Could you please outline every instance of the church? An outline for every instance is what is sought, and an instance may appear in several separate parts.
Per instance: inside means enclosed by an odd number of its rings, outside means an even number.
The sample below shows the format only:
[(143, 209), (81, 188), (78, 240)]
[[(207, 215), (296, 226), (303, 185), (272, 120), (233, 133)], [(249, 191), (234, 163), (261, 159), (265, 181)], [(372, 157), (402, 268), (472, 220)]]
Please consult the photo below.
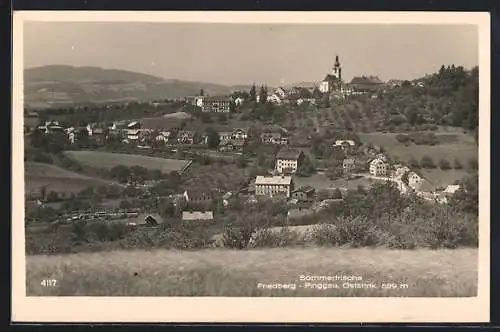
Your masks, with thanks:
[(319, 84), (319, 88), (320, 92), (325, 93), (330, 93), (334, 91), (338, 91), (342, 90), (342, 79), (341, 66), (339, 61), (339, 57), (340, 56), (336, 55), (334, 66), (331, 73), (327, 74), (324, 80)]

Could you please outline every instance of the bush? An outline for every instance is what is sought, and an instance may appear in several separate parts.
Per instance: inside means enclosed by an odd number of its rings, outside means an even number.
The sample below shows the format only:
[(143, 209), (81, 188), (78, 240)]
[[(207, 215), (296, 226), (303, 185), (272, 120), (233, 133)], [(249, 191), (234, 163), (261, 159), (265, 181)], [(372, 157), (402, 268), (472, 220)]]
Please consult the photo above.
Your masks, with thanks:
[(436, 168), (436, 166), (432, 158), (428, 156), (423, 156), (420, 164), (422, 168), (426, 168), (431, 169)]
[(255, 230), (255, 228), (249, 225), (245, 225), (245, 226), (238, 229), (234, 229), (231, 225), (227, 225), (224, 230), (223, 237), (222, 241), (225, 248), (238, 249), (243, 249), (247, 248), (250, 241)]
[(252, 236), (248, 244), (248, 248), (270, 247), (268, 248), (279, 247), (285, 247), (293, 245), (299, 244), (299, 235), (297, 232), (289, 230), (287, 227), (282, 227), (279, 231), (275, 231), (268, 228), (261, 229), (256, 231)]
[(419, 163), (415, 158), (411, 158), (409, 161), (409, 166), (410, 164), (411, 168), (420, 168), (420, 164)]
[(405, 143), (410, 142), (410, 136), (406, 134), (400, 134), (396, 135), (396, 140), (401, 143)]
[(454, 161), (453, 168), (456, 169), (462, 169), (463, 167), (459, 159), (457, 158), (455, 158)]
[(441, 159), (439, 163), (439, 167), (443, 170), (447, 170), (451, 169), (451, 166), (448, 160), (445, 159)]

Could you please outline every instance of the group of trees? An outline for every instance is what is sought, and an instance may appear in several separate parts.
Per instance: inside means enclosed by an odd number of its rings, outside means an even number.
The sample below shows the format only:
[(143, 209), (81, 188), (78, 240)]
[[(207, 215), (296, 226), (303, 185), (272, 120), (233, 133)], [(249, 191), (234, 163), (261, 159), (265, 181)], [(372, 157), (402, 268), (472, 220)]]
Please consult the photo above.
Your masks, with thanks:
[(478, 127), (478, 91), (479, 83), (478, 66), (469, 71), (460, 66), (451, 65), (447, 66), (443, 65), (437, 73), (424, 77), (421, 81), (421, 85), (413, 85), (408, 82), (400, 87), (390, 89), (384, 93), (379, 93), (378, 98), (369, 100), (370, 114), (381, 114), (383, 121), (377, 124), (379, 129), (402, 126), (408, 124), (411, 128), (426, 124), (445, 125), (461, 127), (472, 132)]

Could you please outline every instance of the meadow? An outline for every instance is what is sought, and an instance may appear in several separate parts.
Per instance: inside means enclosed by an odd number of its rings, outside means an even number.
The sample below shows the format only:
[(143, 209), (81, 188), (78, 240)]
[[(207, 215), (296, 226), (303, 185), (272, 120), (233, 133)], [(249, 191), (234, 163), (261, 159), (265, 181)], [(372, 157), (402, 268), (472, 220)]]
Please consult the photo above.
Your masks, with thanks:
[[(442, 143), (433, 146), (425, 145), (419, 145), (411, 144), (406, 146), (395, 139), (397, 134), (391, 133), (359, 133), (361, 140), (366, 144), (370, 143), (378, 147), (382, 146), (391, 157), (404, 161), (409, 161), (412, 157), (419, 161), (426, 155), (430, 157), (437, 163), (443, 158), (448, 160), (452, 166), (455, 158), (459, 159), (462, 165), (466, 166), (470, 158), (474, 158), (478, 159), (478, 148), (472, 136), (462, 133), (438, 133), (435, 134)], [(454, 135), (454, 139), (449, 139), (453, 137)]]
[(308, 185), (314, 187), (318, 192), (318, 190), (334, 188), (342, 188), (355, 190), (360, 185), (365, 186), (363, 187), (368, 188), (377, 180), (373, 180), (366, 178), (360, 178), (352, 180), (338, 179), (333, 181), (327, 178), (325, 174), (321, 173), (311, 175), (310, 177), (302, 177), (294, 176), (293, 181), (294, 179), (295, 187), (298, 188)]
[[(27, 256), (27, 296), (230, 296), (234, 297), (267, 296), (315, 296), (344, 297), (355, 296), (378, 297), (394, 296), (413, 297), (466, 297), (475, 296), (477, 291), (477, 249), (436, 250), (408, 250), (324, 248), (284, 248), (237, 251), (222, 249), (211, 249), (199, 251), (156, 250), (152, 251), (119, 251), (51, 256)], [(300, 275), (319, 276), (323, 275), (332, 276), (339, 275), (360, 277), (356, 283), (374, 284), (377, 288), (346, 288), (343, 281), (328, 281), (339, 285), (338, 289), (318, 289), (300, 280)], [(290, 283), (296, 285), (296, 289), (263, 289), (258, 287), (258, 283)], [(57, 280), (55, 287), (43, 287), (40, 282), (45, 279)], [(398, 287), (392, 289), (382, 288), (384, 283), (392, 283)], [(326, 282), (310, 281), (311, 284), (321, 284)]]
[(140, 166), (152, 170), (159, 170), (166, 174), (172, 171), (182, 172), (189, 162), (188, 160), (168, 159), (130, 154), (125, 154), (91, 151), (66, 151), (65, 154), (70, 158), (81, 164), (95, 168), (103, 168), (110, 169), (116, 166), (121, 165), (129, 167), (136, 166)]
[(40, 188), (45, 187), (47, 192), (54, 191), (67, 194), (76, 193), (91, 186), (101, 186), (111, 183), (111, 182), (100, 179), (87, 176), (66, 170), (57, 166), (48, 164), (32, 162), (27, 162), (24, 164), (25, 170), (25, 187), (27, 192), (31, 192), (40, 190)]

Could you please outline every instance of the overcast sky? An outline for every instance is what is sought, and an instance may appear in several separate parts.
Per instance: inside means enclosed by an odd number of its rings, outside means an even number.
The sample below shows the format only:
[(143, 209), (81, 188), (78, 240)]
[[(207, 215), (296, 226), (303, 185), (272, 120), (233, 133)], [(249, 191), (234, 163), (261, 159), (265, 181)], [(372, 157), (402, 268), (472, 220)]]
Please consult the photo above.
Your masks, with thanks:
[(442, 64), (455, 64), (469, 68), (478, 64), (478, 32), (476, 26), (456, 25), (323, 25), (220, 24), (138, 23), (62, 22), (26, 22), (24, 28), (24, 54), (25, 68), (51, 64), (62, 64), (78, 66), (95, 66), (112, 69), (123, 69), (145, 73), (167, 78), (228, 84), (248, 84), (253, 83), (275, 85), (306, 81), (320, 81), (331, 68), (336, 54), (340, 57), (344, 79), (348, 80), (357, 75), (377, 75), (383, 80), (396, 79), (410, 79), (437, 71)]

